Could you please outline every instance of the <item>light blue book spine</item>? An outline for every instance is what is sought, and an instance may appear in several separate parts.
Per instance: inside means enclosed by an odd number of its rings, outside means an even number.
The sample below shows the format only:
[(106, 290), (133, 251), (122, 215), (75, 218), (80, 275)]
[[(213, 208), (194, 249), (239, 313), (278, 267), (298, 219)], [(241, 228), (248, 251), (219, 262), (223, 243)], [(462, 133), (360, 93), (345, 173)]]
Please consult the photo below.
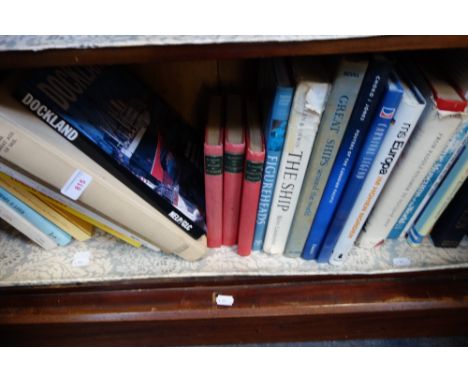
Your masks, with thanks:
[(21, 215), (42, 232), (56, 242), (60, 246), (64, 246), (70, 243), (72, 239), (72, 237), (31, 208), (4, 189), (0, 186), (0, 199), (2, 200)]
[(267, 127), (265, 136), (266, 140), (266, 153), (261, 190), (257, 215), (254, 239), (252, 247), (252, 251), (259, 251), (262, 249), (268, 221), (271, 203), (275, 187), (276, 179), (283, 149), (289, 115), (294, 91), (293, 87), (277, 87), (272, 106), (270, 115), (268, 119)]
[(388, 239), (396, 239), (403, 235), (413, 222), (436, 189), (451, 166), (463, 148), (468, 135), (468, 122), (462, 124), (429, 172), (411, 200), (408, 204), (389, 234)]
[(451, 169), (418, 218), (413, 226), (409, 229), (407, 240), (411, 246), (419, 246), (423, 240), (430, 232), (438, 219), (455, 195), (456, 193), (466, 180), (468, 175), (468, 150), (466, 144), (462, 152), (459, 156)]
[(343, 191), (343, 195), (339, 203), (317, 258), (317, 262), (329, 262), (336, 244), (344, 227), (368, 174), (383, 142), (401, 100), (403, 93), (403, 89), (399, 81), (396, 79), (392, 81), (389, 80), (388, 89), (374, 117), (368, 134), (366, 138), (349, 180)]

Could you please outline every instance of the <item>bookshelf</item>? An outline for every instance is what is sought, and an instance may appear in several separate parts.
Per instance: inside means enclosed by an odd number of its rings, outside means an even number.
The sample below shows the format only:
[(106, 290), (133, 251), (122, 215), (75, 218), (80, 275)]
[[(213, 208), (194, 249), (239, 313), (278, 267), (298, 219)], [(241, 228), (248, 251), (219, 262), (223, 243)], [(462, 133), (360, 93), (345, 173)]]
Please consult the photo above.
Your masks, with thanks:
[[(20, 284), (0, 287), (0, 344), (42, 344), (163, 345), (274, 342), (356, 338), (458, 335), (468, 335), (468, 268), (462, 264), (448, 269), (440, 266), (422, 267), (416, 269), (340, 274), (329, 272), (296, 273), (274, 272), (261, 274), (185, 272), (169, 278), (157, 273), (144, 278), (95, 280), (75, 279), (35, 285)], [(161, 62), (184, 62), (190, 60), (232, 60), (274, 56), (317, 55), (344, 53), (468, 48), (468, 36), (369, 36), (355, 37), (335, 36), (331, 38), (290, 38), (285, 41), (245, 41), (234, 39), (222, 42), (207, 41), (164, 45), (159, 44), (101, 45), (94, 48), (69, 44), (55, 49), (53, 43), (38, 50), (25, 48), (0, 50), (0, 69), (57, 65), (94, 64), (138, 64), (158, 68)], [(215, 301), (218, 294), (233, 296), (235, 303), (229, 307), (218, 306)], [(183, 100), (191, 99), (189, 94)], [(423, 249), (420, 257), (424, 260)]]

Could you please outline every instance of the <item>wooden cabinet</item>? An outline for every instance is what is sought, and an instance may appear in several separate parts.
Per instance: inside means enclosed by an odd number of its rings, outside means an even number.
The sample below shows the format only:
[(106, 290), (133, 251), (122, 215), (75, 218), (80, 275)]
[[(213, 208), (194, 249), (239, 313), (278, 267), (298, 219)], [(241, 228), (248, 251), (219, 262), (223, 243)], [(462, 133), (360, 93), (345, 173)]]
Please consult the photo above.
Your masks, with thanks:
[[(405, 272), (379, 275), (273, 276), (199, 277), (87, 283), (83, 284), (0, 288), (0, 344), (83, 345), (163, 345), (241, 343), (335, 339), (454, 335), (468, 335), (468, 268), (410, 273)], [(389, 51), (468, 48), (468, 36), (385, 36), (293, 42), (233, 43), (187, 45), (51, 49), (38, 51), (0, 51), (0, 67), (5, 69), (57, 65), (94, 64), (138, 64), (164, 61), (238, 59), (264, 57)], [(220, 294), (234, 297), (233, 306), (217, 306), (215, 297)]]

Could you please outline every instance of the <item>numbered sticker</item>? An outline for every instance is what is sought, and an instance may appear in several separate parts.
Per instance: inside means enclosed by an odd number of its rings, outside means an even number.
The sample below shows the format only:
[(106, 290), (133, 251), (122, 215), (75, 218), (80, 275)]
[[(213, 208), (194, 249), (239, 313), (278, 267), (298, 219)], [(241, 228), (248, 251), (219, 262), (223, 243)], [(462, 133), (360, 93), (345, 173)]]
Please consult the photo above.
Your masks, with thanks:
[(78, 252), (74, 255), (72, 263), (73, 268), (74, 267), (83, 267), (89, 265), (90, 260), (91, 256), (91, 252), (89, 251), (81, 251), (83, 252)]
[(230, 295), (224, 295), (218, 294), (216, 297), (216, 304), (219, 306), (232, 306), (234, 303), (234, 297)]
[(66, 196), (73, 200), (78, 200), (81, 195), (89, 185), (92, 181), (92, 177), (84, 172), (80, 170), (76, 170), (66, 183), (61, 189), (61, 193)]

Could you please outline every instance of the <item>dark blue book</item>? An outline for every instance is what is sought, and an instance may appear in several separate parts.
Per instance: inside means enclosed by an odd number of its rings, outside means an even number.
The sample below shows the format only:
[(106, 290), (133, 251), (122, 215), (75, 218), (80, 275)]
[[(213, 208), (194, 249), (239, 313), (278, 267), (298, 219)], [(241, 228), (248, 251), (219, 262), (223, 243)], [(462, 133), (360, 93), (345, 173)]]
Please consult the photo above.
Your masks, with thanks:
[(57, 132), (67, 139), (93, 160), (125, 184), (138, 195), (193, 237), (198, 238), (205, 233), (203, 174), (203, 138), (180, 118), (165, 102), (150, 91), (133, 75), (121, 67), (107, 67), (90, 66), (43, 69), (33, 70), (27, 79), (18, 86), (14, 94), (20, 102)]
[(387, 87), (387, 83), (392, 66), (388, 60), (381, 58), (374, 58), (367, 71), (341, 144), (323, 194), (315, 217), (310, 230), (302, 253), (302, 257), (309, 260), (317, 257), (345, 185), (348, 179), (373, 117)]
[(359, 156), (355, 164), (350, 177), (344, 189), (343, 195), (337, 206), (336, 211), (326, 235), (317, 259), (318, 262), (329, 262), (339, 238), (353, 207), (357, 197), (363, 186), (369, 171), (373, 163), (392, 121), (403, 95), (403, 88), (396, 76), (392, 76), (393, 78), (388, 81), (387, 90), (377, 110)]

